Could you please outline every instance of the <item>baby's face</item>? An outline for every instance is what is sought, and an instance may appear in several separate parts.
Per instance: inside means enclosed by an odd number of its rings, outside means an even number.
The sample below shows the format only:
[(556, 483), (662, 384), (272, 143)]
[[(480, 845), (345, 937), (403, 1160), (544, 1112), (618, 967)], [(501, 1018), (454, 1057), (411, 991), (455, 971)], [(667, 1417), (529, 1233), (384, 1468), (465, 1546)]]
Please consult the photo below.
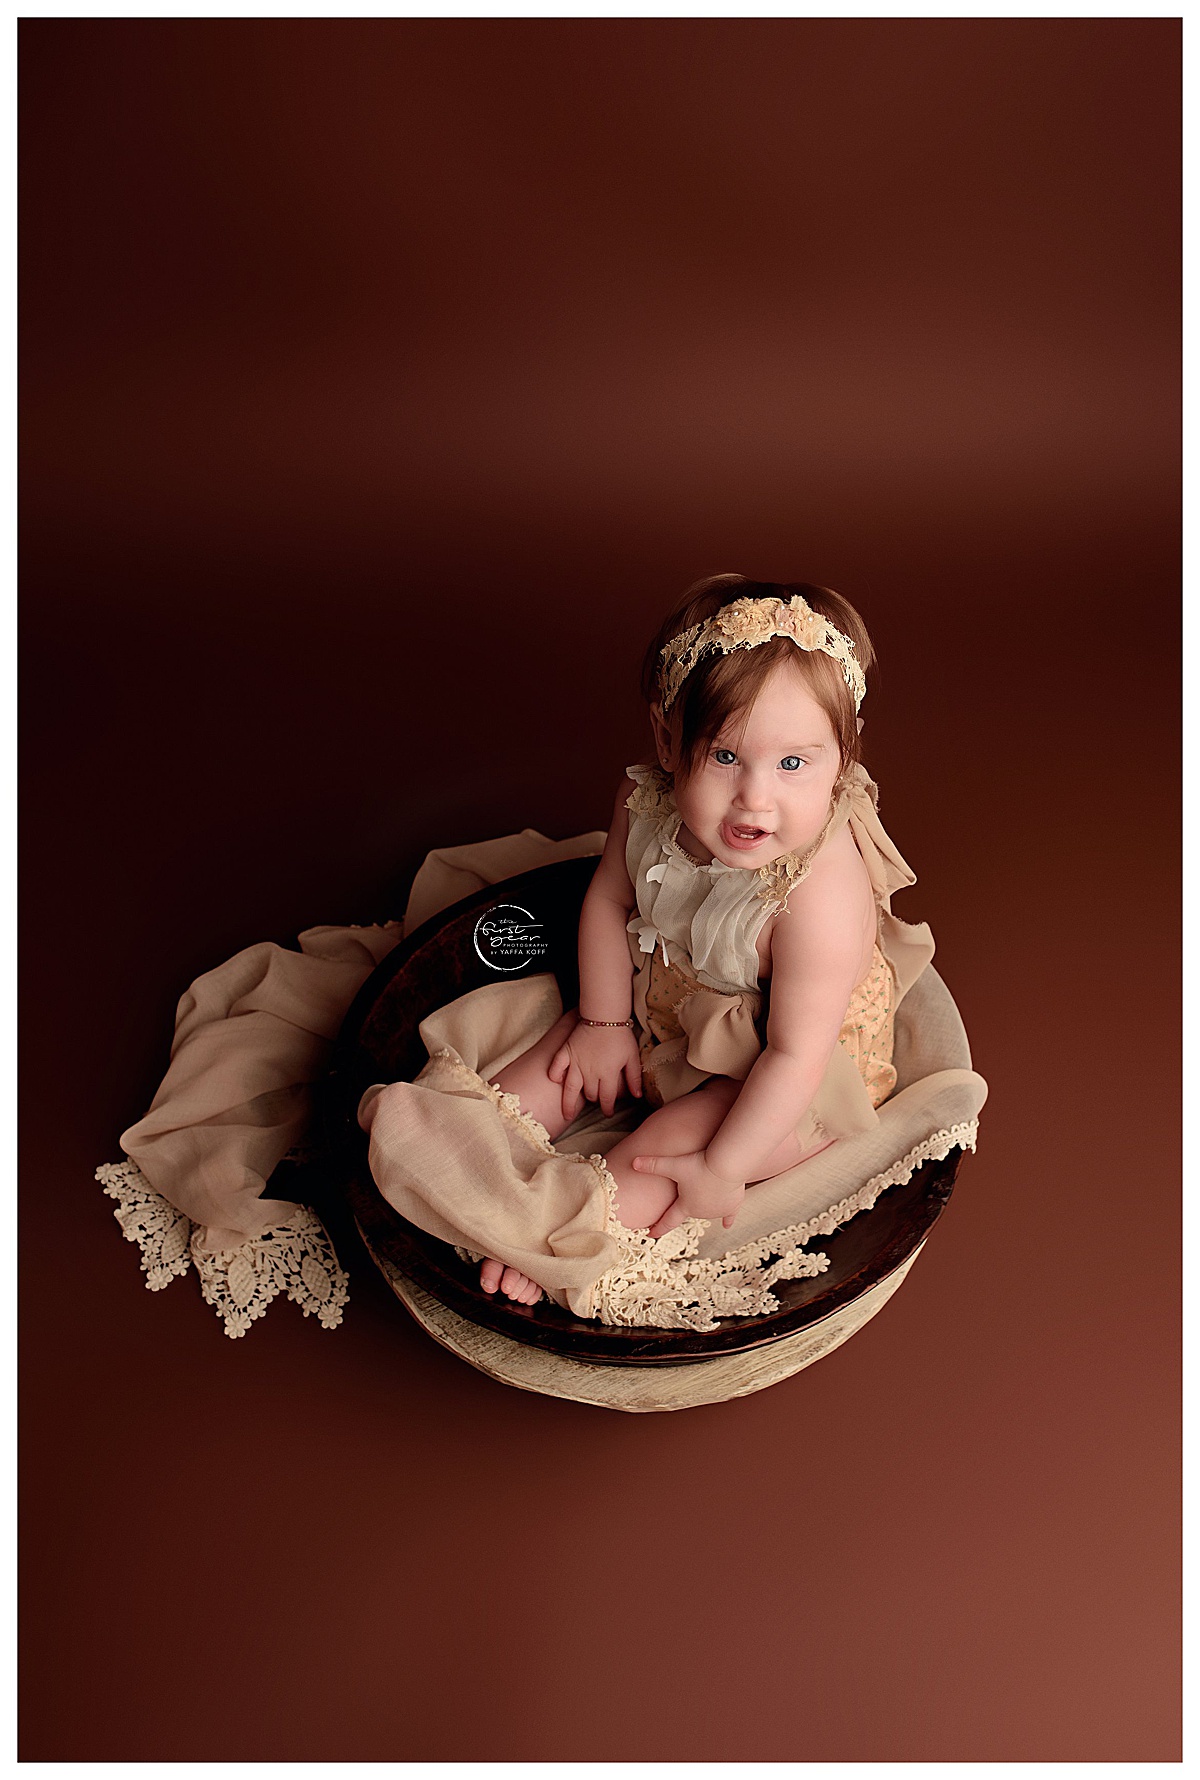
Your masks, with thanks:
[[(826, 819), (840, 764), (838, 744), (828, 717), (794, 667), (781, 662), (763, 686), (739, 741), (738, 732), (744, 713), (735, 714), (711, 745), (693, 777), (685, 785), (676, 780), (675, 801), (689, 835), (678, 837), (686, 851), (696, 851), (695, 843), (719, 862), (740, 867), (760, 867), (788, 852), (801, 851), (816, 839)], [(745, 837), (738, 830), (756, 830)]]

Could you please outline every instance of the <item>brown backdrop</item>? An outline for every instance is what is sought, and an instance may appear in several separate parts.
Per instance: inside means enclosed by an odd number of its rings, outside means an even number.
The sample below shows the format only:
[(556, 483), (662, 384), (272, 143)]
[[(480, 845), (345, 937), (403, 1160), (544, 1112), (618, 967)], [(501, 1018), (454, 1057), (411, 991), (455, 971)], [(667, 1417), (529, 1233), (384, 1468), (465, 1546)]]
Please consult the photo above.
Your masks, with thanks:
[[(22, 24), (23, 618), (24, 1758), (35, 1760), (1177, 1760), (1177, 173), (1179, 26), (1176, 20), (870, 20), (26, 21)], [(165, 1065), (176, 999), (193, 977), (253, 941), (395, 914), (428, 847), (535, 827), (555, 838), (604, 824), (623, 764), (646, 755), (634, 667), (661, 612), (695, 576), (726, 569), (830, 582), (860, 603), (883, 657), (865, 735), (887, 826), (920, 876), (897, 912), (930, 922), (991, 1094), (950, 1210), (899, 1298), (849, 1346), (781, 1387), (713, 1409), (630, 1418), (502, 1388), (429, 1342), (350, 1246), (352, 1304), (335, 1334), (283, 1304), (231, 1343), (190, 1277), (151, 1297), (91, 1172), (146, 1107)]]

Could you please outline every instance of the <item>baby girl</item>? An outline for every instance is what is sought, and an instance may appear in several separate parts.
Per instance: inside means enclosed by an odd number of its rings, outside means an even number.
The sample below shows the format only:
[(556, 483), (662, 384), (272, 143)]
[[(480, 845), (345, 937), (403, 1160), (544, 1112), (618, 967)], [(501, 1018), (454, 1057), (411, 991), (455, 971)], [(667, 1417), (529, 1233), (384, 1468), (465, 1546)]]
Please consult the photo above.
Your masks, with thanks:
[[(874, 655), (863, 621), (847, 600), (828, 589), (720, 575), (694, 585), (649, 644), (642, 673), (658, 764), (631, 766), (617, 790), (606, 844), (582, 906), (579, 935), (579, 1005), (492, 1079), (557, 1139), (591, 1101), (609, 1115), (626, 1094), (653, 1109), (604, 1158), (617, 1184), (617, 1211), (624, 1226), (660, 1236), (691, 1217), (732, 1223), (747, 1191), (815, 1155), (831, 1142), (813, 1106), (837, 1044), (850, 1052), (873, 1107), (896, 1085), (891, 1056), (896, 971), (883, 948), (877, 896), (850, 816), (868, 811), (881, 841), (871, 782), (861, 764), (859, 708)], [(538, 1283), (496, 1259), (481, 1265), (483, 1288), (528, 1304), (543, 1296)]]

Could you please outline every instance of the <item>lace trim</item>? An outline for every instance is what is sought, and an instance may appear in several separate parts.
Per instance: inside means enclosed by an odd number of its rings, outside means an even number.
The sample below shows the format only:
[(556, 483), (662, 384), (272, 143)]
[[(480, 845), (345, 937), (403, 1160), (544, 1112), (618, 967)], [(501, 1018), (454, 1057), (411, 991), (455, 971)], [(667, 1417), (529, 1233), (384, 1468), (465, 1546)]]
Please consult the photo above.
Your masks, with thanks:
[(777, 914), (786, 910), (791, 892), (809, 876), (818, 846), (825, 837), (828, 822), (815, 845), (803, 854), (792, 853), (784, 854), (758, 870), (761, 886), (755, 894), (766, 906), (768, 915)]
[(114, 1214), (125, 1238), (139, 1246), (141, 1267), (147, 1276), (147, 1290), (156, 1291), (165, 1288), (174, 1277), (181, 1277), (190, 1267), (189, 1245), (192, 1229), (191, 1220), (154, 1190), (133, 1161), (117, 1164), (103, 1164), (95, 1172), (95, 1178), (102, 1183), (104, 1193), (118, 1202)]
[[(751, 1279), (736, 1256), (699, 1260), (695, 1252), (708, 1220), (690, 1219), (660, 1238), (651, 1238), (647, 1230), (630, 1230), (620, 1221), (616, 1204), (617, 1184), (601, 1153), (557, 1152), (543, 1124), (521, 1108), (518, 1096), (500, 1091), (468, 1066), (447, 1046), (431, 1054), (465, 1084), (482, 1085), (501, 1113), (523, 1131), (540, 1151), (592, 1167), (604, 1189), (605, 1233), (615, 1237), (620, 1260), (592, 1285), (592, 1314), (607, 1323), (702, 1330), (715, 1328), (717, 1316), (748, 1315), (778, 1307), (766, 1286)], [(796, 1254), (787, 1261), (788, 1277), (813, 1276), (825, 1270), (829, 1263), (824, 1255)], [(457, 1256), (472, 1265), (486, 1257), (464, 1245), (454, 1245)]]
[(783, 1279), (815, 1276), (829, 1268), (827, 1255), (807, 1253), (802, 1246), (816, 1235), (828, 1235), (859, 1212), (871, 1209), (886, 1187), (906, 1182), (925, 1160), (944, 1158), (954, 1146), (976, 1150), (977, 1118), (936, 1131), (852, 1194), (812, 1218), (737, 1247), (714, 1259), (696, 1260), (696, 1247), (708, 1221), (691, 1218), (656, 1241), (645, 1230), (632, 1232), (620, 1224), (615, 1205), (616, 1184), (601, 1157), (588, 1158), (600, 1165), (606, 1189), (611, 1233), (622, 1247), (622, 1261), (593, 1283), (593, 1312), (602, 1322), (711, 1330), (720, 1316), (762, 1315), (780, 1307), (770, 1288)]
[(866, 691), (865, 675), (857, 658), (853, 641), (809, 605), (800, 594), (786, 598), (746, 596), (732, 600), (707, 619), (678, 634), (661, 650), (658, 676), (664, 714), (670, 709), (685, 679), (708, 652), (714, 649), (726, 653), (736, 649), (757, 647), (777, 636), (787, 636), (802, 650), (824, 652), (839, 664), (858, 711)]
[(744, 1245), (725, 1258), (736, 1258), (743, 1264), (759, 1263), (793, 1245), (804, 1243), (819, 1235), (829, 1235), (859, 1212), (870, 1210), (887, 1187), (905, 1183), (922, 1163), (932, 1159), (943, 1159), (953, 1147), (976, 1150), (978, 1118), (938, 1130), (919, 1143), (882, 1173), (873, 1177), (853, 1193), (810, 1219), (790, 1226)]
[(830, 811), (817, 837), (802, 853), (793, 852), (782, 855), (756, 871), (762, 887), (756, 892), (767, 908), (768, 916), (786, 911), (791, 892), (806, 879), (836, 817), (842, 800), (850, 788), (847, 782), (839, 778), (833, 790)]
[(301, 1206), (288, 1218), (233, 1250), (210, 1254), (199, 1246), (201, 1229), (153, 1189), (135, 1163), (103, 1164), (94, 1172), (106, 1195), (118, 1201), (114, 1214), (127, 1240), (138, 1243), (148, 1290), (160, 1290), (195, 1264), (203, 1296), (221, 1315), (227, 1337), (241, 1337), (281, 1291), (328, 1330), (339, 1326), (348, 1296), (348, 1282), (322, 1223), (311, 1209)]
[(488, 1096), (512, 1122), (522, 1129), (533, 1145), (544, 1153), (552, 1155), (557, 1153), (546, 1129), (536, 1117), (523, 1110), (517, 1095), (503, 1091), (473, 1070), (449, 1047), (442, 1047), (430, 1054), (430, 1061), (444, 1062), (457, 1079), (474, 1088), (482, 1087)]
[[(709, 870), (716, 861), (711, 861), (706, 863), (698, 860), (683, 847), (678, 838), (678, 831), (682, 824), (682, 816), (675, 812), (679, 819), (674, 822), (674, 832), (669, 832), (665, 828), (660, 841), (664, 851), (673, 850), (682, 856), (689, 864), (700, 870)], [(650, 870), (659, 870), (657, 866)]]
[[(621, 1224), (616, 1205), (617, 1185), (602, 1156), (589, 1157), (606, 1188), (606, 1232), (616, 1239), (621, 1260), (592, 1283), (591, 1314), (604, 1324), (689, 1329), (700, 1332), (716, 1329), (719, 1317), (758, 1315), (779, 1307), (768, 1286), (785, 1273), (757, 1277), (741, 1263), (739, 1250), (717, 1258), (698, 1259), (696, 1250), (709, 1221), (692, 1217), (656, 1240), (647, 1229), (632, 1230)], [(777, 1264), (789, 1277), (813, 1277), (828, 1269), (828, 1256), (796, 1251)]]
[(301, 1206), (289, 1219), (266, 1230), (237, 1249), (213, 1254), (200, 1249), (194, 1233), (190, 1253), (198, 1271), (203, 1296), (223, 1318), (226, 1335), (234, 1339), (246, 1333), (252, 1321), (262, 1316), (280, 1291), (300, 1307), (304, 1316), (314, 1315), (325, 1329), (339, 1326), (348, 1296), (347, 1278), (336, 1259), (327, 1231), (311, 1209)]

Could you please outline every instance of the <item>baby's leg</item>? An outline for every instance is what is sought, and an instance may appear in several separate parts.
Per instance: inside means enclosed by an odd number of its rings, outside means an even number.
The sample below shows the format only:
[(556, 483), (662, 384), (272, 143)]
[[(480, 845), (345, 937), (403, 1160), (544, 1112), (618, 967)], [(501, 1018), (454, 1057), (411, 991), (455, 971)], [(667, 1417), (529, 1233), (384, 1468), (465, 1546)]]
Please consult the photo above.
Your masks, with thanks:
[[(634, 1155), (674, 1155), (706, 1147), (720, 1127), (741, 1090), (743, 1082), (716, 1075), (700, 1087), (651, 1114), (637, 1131), (622, 1139), (604, 1158), (617, 1183), (617, 1212), (628, 1229), (651, 1228), (676, 1197), (675, 1184), (665, 1177), (635, 1172), (631, 1165)], [(798, 1133), (790, 1133), (760, 1165), (761, 1171), (747, 1187), (767, 1181), (818, 1154), (834, 1140), (815, 1136), (805, 1122)]]
[(631, 1166), (635, 1155), (678, 1155), (706, 1147), (721, 1125), (744, 1084), (729, 1077), (713, 1076), (699, 1087), (652, 1112), (636, 1131), (625, 1137), (606, 1154), (605, 1161), (617, 1184), (616, 1205), (621, 1222), (629, 1229), (650, 1228), (677, 1196), (674, 1182), (661, 1176), (639, 1173)]
[[(550, 1063), (577, 1023), (576, 1010), (564, 1013), (544, 1037), (507, 1065), (491, 1079), (493, 1085), (518, 1097), (522, 1109), (540, 1121), (553, 1143), (569, 1124), (562, 1111), (562, 1085), (551, 1081), (546, 1073)], [(515, 1301), (533, 1304), (542, 1298), (542, 1288), (520, 1271), (492, 1257), (481, 1264), (480, 1283), (486, 1292), (500, 1291)]]
[(835, 1140), (818, 1136), (803, 1127), (799, 1133), (791, 1132), (761, 1165), (762, 1171), (748, 1186), (762, 1184), (820, 1153)]
[(516, 1094), (524, 1111), (539, 1120), (553, 1143), (571, 1123), (563, 1114), (563, 1086), (549, 1079), (547, 1071), (551, 1062), (577, 1024), (577, 1012), (573, 1009), (565, 1013), (544, 1036), (490, 1079), (501, 1091)]

